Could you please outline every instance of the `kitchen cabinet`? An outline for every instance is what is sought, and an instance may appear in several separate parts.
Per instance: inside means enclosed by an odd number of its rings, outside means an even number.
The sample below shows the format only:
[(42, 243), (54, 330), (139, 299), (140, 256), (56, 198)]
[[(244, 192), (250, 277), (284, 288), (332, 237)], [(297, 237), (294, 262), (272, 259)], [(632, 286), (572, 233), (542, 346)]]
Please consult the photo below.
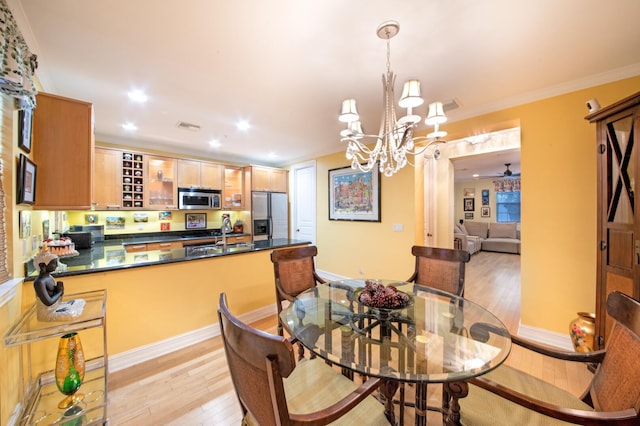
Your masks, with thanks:
[(251, 235), (242, 235), (240, 236), (227, 236), (227, 244), (231, 244), (242, 243), (251, 242)]
[(121, 208), (121, 186), (120, 188), (121, 170), (120, 151), (111, 149), (96, 147), (94, 154), (93, 198), (93, 206), (94, 210), (117, 209)]
[(287, 170), (257, 166), (251, 166), (251, 190), (254, 191), (279, 192), (287, 192), (288, 182), (287, 183), (288, 174)]
[(33, 144), (33, 160), (37, 167), (34, 209), (53, 210), (71, 209), (80, 210), (87, 210), (91, 208), (93, 199), (94, 135), (93, 107), (90, 103), (40, 92), (37, 96), (37, 106), (34, 110), (32, 130)]
[(216, 163), (194, 160), (178, 159), (178, 187), (184, 187), (188, 188), (193, 187), (197, 188), (218, 189), (222, 189), (224, 166)]
[(201, 178), (201, 184), (203, 188), (218, 189), (222, 190), (223, 186), (223, 179), (224, 171), (225, 167), (221, 164), (209, 162), (202, 162), (200, 166), (201, 166), (200, 174)]
[(183, 243), (180, 241), (165, 241), (167, 242), (147, 243), (146, 245), (147, 250), (169, 250), (181, 248), (183, 247)]
[[(16, 418), (19, 425), (30, 424), (107, 424), (107, 381), (108, 367), (106, 331), (106, 290), (96, 290), (89, 292), (65, 295), (64, 300), (83, 299), (85, 304), (82, 314), (73, 320), (46, 322), (37, 319), (35, 302), (21, 315), (4, 336), (4, 344), (8, 347), (14, 346), (19, 348), (20, 375), (23, 382), (17, 391), (23, 400), (19, 407), (21, 411)], [(56, 366), (57, 343), (54, 339), (73, 332), (77, 332), (83, 345), (85, 356), (85, 376), (79, 392), (83, 394), (82, 411), (69, 416), (69, 409), (61, 409), (56, 406), (65, 397), (57, 388), (53, 368)], [(52, 369), (42, 372), (38, 367), (43, 361)]]
[(178, 179), (178, 187), (183, 188), (200, 187), (200, 162), (196, 160), (192, 160), (178, 159), (178, 173), (177, 171)]
[(140, 153), (128, 151), (121, 151), (122, 177), (121, 183), (122, 193), (122, 204), (123, 208), (131, 209), (132, 208), (141, 209), (145, 207), (145, 190), (144, 155)]
[(244, 199), (243, 193), (244, 183), (244, 171), (242, 167), (225, 166), (224, 173), (224, 183), (222, 209), (227, 210), (242, 210)]
[(128, 244), (124, 245), (125, 250), (129, 253), (136, 252), (144, 252), (148, 250), (147, 248), (147, 244), (145, 243), (141, 243), (143, 244)]
[(175, 185), (176, 181), (177, 161), (173, 158), (147, 155), (147, 207), (150, 209), (157, 209), (161, 210), (168, 209), (177, 209), (177, 189)]

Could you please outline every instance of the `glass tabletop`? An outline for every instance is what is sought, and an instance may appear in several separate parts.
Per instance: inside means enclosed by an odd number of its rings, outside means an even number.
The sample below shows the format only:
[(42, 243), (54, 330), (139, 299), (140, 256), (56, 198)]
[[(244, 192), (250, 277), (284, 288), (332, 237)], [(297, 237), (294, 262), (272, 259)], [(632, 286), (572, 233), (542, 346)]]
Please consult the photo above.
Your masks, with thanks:
[[(300, 294), (280, 315), (285, 328), (306, 347), (332, 363), (358, 373), (401, 381), (426, 383), (460, 381), (486, 373), (501, 364), (509, 354), (511, 346), (510, 335), (502, 322), (483, 307), (455, 295), (415, 284), (386, 280), (342, 280), (319, 285)], [(358, 299), (366, 281), (370, 281), (387, 286), (392, 285), (408, 296), (407, 306), (395, 309), (380, 309), (367, 306)]]

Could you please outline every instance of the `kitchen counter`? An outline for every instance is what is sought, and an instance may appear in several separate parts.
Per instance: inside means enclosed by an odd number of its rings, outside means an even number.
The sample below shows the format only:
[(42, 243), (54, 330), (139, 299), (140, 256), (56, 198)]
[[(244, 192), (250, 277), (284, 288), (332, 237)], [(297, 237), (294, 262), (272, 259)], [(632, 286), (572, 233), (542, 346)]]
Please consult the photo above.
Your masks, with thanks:
[[(279, 239), (259, 241), (234, 245), (229, 245), (224, 249), (197, 252), (186, 247), (169, 250), (154, 250), (139, 252), (127, 253), (123, 244), (134, 243), (166, 241), (180, 239), (174, 237), (149, 237), (134, 240), (128, 239), (109, 239), (99, 243), (95, 243), (91, 249), (80, 249), (77, 256), (59, 258), (59, 268), (52, 274), (55, 278), (101, 272), (188, 261), (275, 249), (293, 246), (310, 244), (310, 242), (290, 239)], [(32, 281), (37, 277), (38, 273), (30, 260), (25, 265), (25, 281)], [(188, 237), (196, 245), (198, 238)], [(198, 239), (211, 239), (213, 236), (203, 236)], [(237, 236), (243, 234), (228, 234)]]

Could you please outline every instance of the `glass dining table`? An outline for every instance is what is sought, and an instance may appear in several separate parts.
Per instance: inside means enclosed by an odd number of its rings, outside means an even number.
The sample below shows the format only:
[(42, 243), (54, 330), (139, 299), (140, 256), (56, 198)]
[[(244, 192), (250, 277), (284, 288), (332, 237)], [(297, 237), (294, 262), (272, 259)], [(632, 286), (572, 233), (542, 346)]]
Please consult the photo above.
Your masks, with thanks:
[[(385, 402), (385, 413), (392, 424), (404, 424), (404, 411), (400, 409), (399, 420), (395, 416), (394, 397), (401, 383), (411, 383), (415, 388), (415, 402), (407, 402), (415, 407), (416, 426), (426, 424), (427, 410), (441, 411), (445, 424), (459, 424), (460, 417), (458, 399), (467, 395), (468, 389), (467, 380), (486, 373), (500, 365), (507, 357), (511, 348), (510, 334), (502, 322), (486, 309), (466, 299), (431, 288), (414, 284), (389, 280), (366, 280), (354, 279), (330, 282), (302, 292), (281, 312), (280, 317), (287, 331), (314, 354), (341, 368), (343, 373), (352, 378), (357, 374), (384, 379), (379, 389)], [(367, 282), (388, 286), (392, 285), (404, 295), (406, 305), (400, 308), (390, 309), (370, 307), (359, 300)], [(443, 397), (441, 406), (427, 406), (427, 384), (443, 383)], [(404, 392), (400, 392), (400, 406), (404, 405)]]

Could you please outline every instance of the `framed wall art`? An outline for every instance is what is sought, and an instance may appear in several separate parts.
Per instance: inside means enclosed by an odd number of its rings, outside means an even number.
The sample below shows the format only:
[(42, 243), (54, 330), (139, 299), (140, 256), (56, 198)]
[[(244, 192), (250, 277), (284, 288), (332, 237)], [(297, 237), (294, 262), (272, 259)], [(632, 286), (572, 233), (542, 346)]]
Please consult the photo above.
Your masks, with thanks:
[(36, 175), (37, 167), (29, 158), (22, 154), (20, 154), (18, 167), (17, 190), (17, 204), (35, 204), (36, 188)]
[(32, 122), (33, 116), (33, 110), (30, 108), (27, 108), (18, 110), (18, 145), (21, 149), (27, 153), (30, 153), (31, 149)]
[(481, 191), (482, 201), (482, 206), (488, 206), (490, 205), (489, 196), (489, 191), (488, 189), (484, 189)]
[(485, 206), (481, 207), (481, 217), (490, 217), (490, 207), (483, 207)]
[(373, 170), (366, 172), (352, 169), (350, 166), (342, 168), (329, 170), (329, 220), (360, 221), (381, 222), (380, 210), (380, 173), (377, 165)]
[(469, 211), (472, 212), (475, 210), (475, 199), (473, 198), (464, 198), (464, 211), (467, 212)]
[(207, 224), (206, 213), (185, 213), (185, 229), (205, 229)]
[(474, 219), (474, 213), (465, 213), (465, 219), (469, 220), (470, 219)]

